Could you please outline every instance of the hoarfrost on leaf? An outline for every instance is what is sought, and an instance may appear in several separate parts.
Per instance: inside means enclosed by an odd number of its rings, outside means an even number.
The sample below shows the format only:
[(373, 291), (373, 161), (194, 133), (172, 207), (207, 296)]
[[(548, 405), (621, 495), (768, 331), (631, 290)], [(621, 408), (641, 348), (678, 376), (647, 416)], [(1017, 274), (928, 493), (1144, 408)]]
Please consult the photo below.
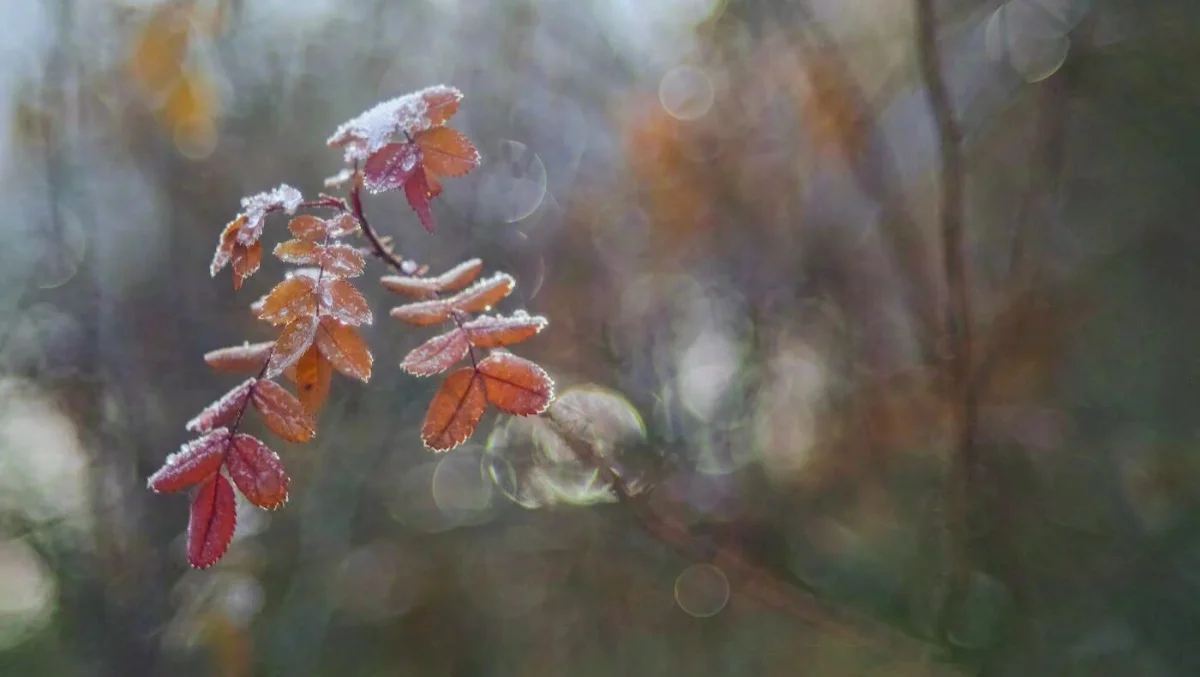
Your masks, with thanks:
[(293, 214), (303, 201), (303, 196), (297, 189), (287, 184), (281, 184), (274, 189), (246, 197), (241, 200), (241, 206), (246, 219), (238, 234), (238, 242), (245, 245), (251, 244), (257, 241), (261, 233), (267, 214), (272, 211), (282, 210), (289, 214)]
[(456, 88), (445, 85), (437, 85), (380, 103), (356, 117), (340, 125), (326, 143), (331, 146), (344, 146), (345, 160), (349, 162), (363, 161), (385, 146), (395, 135), (406, 134), (410, 136), (443, 123), (448, 116), (443, 109), (456, 107), (464, 95)]

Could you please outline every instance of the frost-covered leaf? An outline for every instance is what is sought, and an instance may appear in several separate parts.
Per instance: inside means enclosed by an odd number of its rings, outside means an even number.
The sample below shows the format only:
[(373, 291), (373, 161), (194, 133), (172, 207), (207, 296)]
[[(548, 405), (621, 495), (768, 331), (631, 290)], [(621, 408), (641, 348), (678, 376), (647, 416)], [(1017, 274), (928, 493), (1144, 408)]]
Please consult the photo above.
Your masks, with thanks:
[(361, 293), (353, 284), (346, 280), (332, 277), (322, 280), (322, 296), (321, 307), (323, 312), (347, 324), (358, 326), (373, 323), (373, 317), (366, 300)]
[(452, 128), (443, 126), (429, 129), (416, 135), (413, 139), (423, 152), (425, 169), (431, 174), (452, 177), (462, 177), (480, 165), (480, 156), (478, 150), (464, 134)]
[(447, 451), (459, 445), (472, 435), (485, 411), (487, 402), (482, 376), (472, 367), (467, 367), (450, 374), (435, 395), (427, 411), (422, 428), (421, 437), (426, 446), (435, 451)]
[(368, 159), (363, 168), (364, 186), (368, 191), (375, 193), (396, 190), (407, 185), (414, 174), (421, 166), (423, 156), (420, 147), (412, 143), (405, 142), (388, 144), (375, 153)]
[(306, 214), (301, 214), (290, 220), (288, 227), (293, 236), (298, 239), (314, 242), (319, 242), (326, 238), (326, 228), (324, 220), (312, 215)]
[(356, 231), (358, 227), (357, 221), (350, 213), (342, 213), (325, 221), (326, 232), (331, 240), (343, 237)]
[(452, 309), (446, 301), (441, 299), (406, 304), (395, 308), (390, 311), (390, 316), (394, 318), (415, 326), (426, 326), (443, 322), (450, 317)]
[(213, 350), (204, 355), (205, 362), (215, 370), (221, 372), (258, 372), (264, 365), (274, 346), (274, 341), (267, 341), (252, 344), (247, 342), (239, 346), (234, 346)]
[(219, 235), (217, 247), (210, 265), (210, 275), (215, 277), (232, 259), (237, 242), (237, 236), (240, 230), (247, 220), (245, 215), (241, 214), (226, 226)]
[(446, 300), (455, 309), (474, 313), (490, 310), (494, 305), (508, 296), (515, 287), (515, 280), (512, 276), (505, 273), (498, 273), (491, 277), (480, 281)]
[(348, 245), (340, 244), (334, 244), (318, 248), (316, 263), (329, 274), (343, 278), (357, 277), (363, 273), (365, 266), (365, 257), (359, 249)]
[(164, 465), (149, 478), (147, 483), (149, 488), (158, 493), (172, 492), (182, 490), (204, 481), (217, 473), (223, 462), (223, 458), (229, 439), (229, 429), (219, 428), (181, 446), (179, 450), (166, 458)]
[(549, 322), (545, 317), (529, 315), (521, 310), (511, 316), (481, 316), (464, 323), (462, 328), (469, 340), (474, 346), (482, 348), (496, 348), (521, 342), (542, 331)]
[(496, 352), (478, 363), (478, 371), (484, 378), (487, 401), (506, 413), (525, 416), (538, 414), (545, 410), (553, 399), (553, 382), (543, 369), (531, 361), (503, 352)]
[(280, 282), (266, 297), (258, 315), (259, 319), (275, 325), (289, 324), (298, 318), (315, 315), (318, 300), (315, 294), (316, 280), (306, 275), (295, 275)]
[(249, 502), (261, 508), (273, 510), (283, 505), (287, 500), (290, 480), (278, 456), (263, 443), (251, 435), (239, 434), (234, 435), (226, 459), (226, 468), (234, 484)]
[(262, 380), (257, 383), (253, 390), (252, 401), (262, 416), (267, 426), (276, 434), (287, 441), (301, 443), (309, 441), (315, 434), (315, 421), (298, 399), (280, 385), (272, 381)]
[(365, 160), (387, 144), (392, 138), (406, 134), (412, 136), (431, 127), (443, 124), (457, 109), (462, 94), (458, 89), (444, 85), (437, 85), (380, 103), (356, 117), (339, 126), (327, 142), (329, 146), (343, 147), (347, 163)]
[(340, 322), (330, 317), (322, 319), (316, 338), (316, 345), (324, 356), (335, 369), (348, 376), (366, 382), (370, 380), (373, 359), (368, 346), (359, 333), (354, 327)]
[(260, 268), (262, 257), (262, 243), (256, 242), (246, 247), (239, 246), (234, 248), (232, 257), (233, 279), (233, 286), (235, 290), (239, 290), (245, 280), (256, 272)]
[(417, 214), (422, 225), (427, 232), (432, 233), (436, 230), (430, 200), (440, 192), (440, 184), (431, 185), (424, 167), (418, 165), (404, 184), (406, 198), (412, 208)]
[(329, 362), (314, 343), (294, 365), (286, 371), (287, 375), (297, 386), (297, 396), (306, 411), (315, 418), (322, 407), (327, 398), (332, 376), (332, 368)]
[(203, 410), (186, 424), (186, 429), (195, 432), (207, 432), (214, 429), (231, 425), (238, 418), (245, 407), (251, 391), (257, 379), (251, 378), (236, 386)]
[(464, 262), (435, 277), (386, 276), (381, 279), (383, 286), (392, 292), (420, 300), (430, 299), (442, 292), (454, 292), (463, 289), (477, 278), (483, 267), (482, 260), (475, 258)]
[(401, 369), (415, 376), (428, 376), (445, 371), (464, 358), (469, 351), (470, 345), (464, 332), (460, 328), (456, 327), (446, 333), (433, 337), (408, 353), (400, 365)]
[(318, 264), (317, 254), (318, 246), (314, 241), (299, 239), (293, 239), (278, 244), (273, 251), (274, 255), (285, 263), (300, 265)]
[(318, 318), (313, 314), (296, 319), (284, 327), (276, 341), (263, 376), (269, 379), (279, 375), (288, 367), (295, 363), (313, 343), (318, 322)]
[(303, 196), (298, 190), (286, 184), (282, 184), (274, 189), (243, 198), (241, 202), (242, 211), (247, 217), (246, 222), (238, 232), (238, 243), (245, 245), (249, 245), (259, 240), (266, 216), (269, 212), (284, 211), (289, 214), (294, 213), (303, 201)]
[(187, 539), (187, 553), (189, 562), (194, 568), (203, 569), (214, 564), (224, 556), (231, 541), (236, 525), (236, 499), (230, 483), (221, 474), (215, 474), (200, 487), (191, 505)]

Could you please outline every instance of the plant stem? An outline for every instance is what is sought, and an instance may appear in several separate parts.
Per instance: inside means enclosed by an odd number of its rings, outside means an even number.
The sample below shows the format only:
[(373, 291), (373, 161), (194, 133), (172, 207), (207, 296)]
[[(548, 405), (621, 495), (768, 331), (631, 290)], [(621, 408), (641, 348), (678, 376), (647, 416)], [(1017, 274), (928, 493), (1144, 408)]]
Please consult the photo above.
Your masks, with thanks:
[(947, 298), (944, 322), (950, 352), (946, 374), (947, 397), (951, 407), (952, 454), (947, 497), (952, 547), (951, 584), (939, 623), (944, 636), (946, 625), (964, 593), (972, 565), (970, 542), (970, 504), (978, 461), (975, 445), (976, 393), (971, 379), (972, 337), (963, 225), (964, 173), (962, 151), (962, 132), (954, 113), (952, 101), (941, 68), (941, 56), (937, 38), (937, 19), (933, 0), (915, 0), (916, 44), (919, 66), (938, 136), (941, 197), (938, 210)]

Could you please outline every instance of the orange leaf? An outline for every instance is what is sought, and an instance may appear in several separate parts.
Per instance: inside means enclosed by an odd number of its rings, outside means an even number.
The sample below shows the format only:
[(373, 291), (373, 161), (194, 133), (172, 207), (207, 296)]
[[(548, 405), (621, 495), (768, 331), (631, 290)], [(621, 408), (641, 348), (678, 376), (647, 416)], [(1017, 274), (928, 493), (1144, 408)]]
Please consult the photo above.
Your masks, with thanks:
[(215, 277), (218, 272), (228, 265), (232, 258), (240, 229), (247, 223), (247, 216), (241, 213), (237, 218), (228, 224), (223, 230), (218, 239), (218, 245), (210, 266), (210, 274)]
[(452, 309), (446, 300), (439, 299), (425, 301), (407, 304), (394, 308), (390, 312), (390, 316), (394, 318), (415, 326), (425, 326), (439, 323), (449, 319)]
[(535, 316), (519, 311), (511, 317), (497, 316), (481, 316), (463, 324), (462, 328), (471, 343), (479, 348), (496, 348), (521, 342), (542, 331), (549, 322), (545, 317)]
[(324, 220), (312, 215), (302, 214), (295, 217), (289, 222), (288, 227), (292, 234), (297, 238), (308, 241), (317, 242), (324, 240), (328, 234)]
[(231, 447), (226, 459), (226, 467), (233, 482), (249, 502), (261, 508), (272, 510), (282, 506), (287, 500), (290, 481), (278, 456), (257, 438), (246, 434), (238, 434), (233, 437)]
[(443, 88), (429, 88), (423, 92), (422, 97), (426, 105), (426, 115), (430, 125), (435, 126), (444, 124), (456, 113), (462, 94), (457, 89), (441, 87)]
[(293, 264), (317, 264), (317, 244), (313, 241), (298, 239), (293, 239), (281, 243), (276, 246), (273, 253), (278, 258), (286, 263)]
[(480, 163), (480, 156), (477, 149), (465, 135), (451, 127), (435, 127), (416, 134), (414, 140), (424, 154), (425, 169), (432, 174), (451, 177), (460, 177), (475, 169)]
[(298, 398), (306, 410), (314, 417), (319, 412), (328, 396), (332, 373), (332, 369), (328, 360), (324, 358), (317, 346), (313, 344), (289, 371), (294, 372), (288, 376), (297, 384)]
[(276, 434), (287, 441), (301, 443), (309, 441), (315, 434), (315, 422), (298, 399), (280, 385), (272, 381), (262, 380), (255, 385), (253, 392), (252, 399), (256, 407), (262, 415), (267, 426)]
[(229, 429), (219, 428), (181, 446), (177, 452), (168, 456), (163, 466), (148, 479), (148, 485), (153, 491), (161, 493), (178, 491), (204, 481), (219, 472), (229, 440)]
[(256, 242), (247, 247), (235, 246), (232, 257), (233, 275), (233, 285), (235, 290), (239, 290), (244, 281), (258, 270), (261, 264), (262, 256), (262, 243)]
[(243, 371), (258, 372), (265, 363), (274, 346), (274, 340), (252, 344), (247, 342), (240, 346), (233, 346), (211, 351), (204, 355), (205, 362), (215, 370), (221, 372), (232, 372)]
[(427, 411), (422, 428), (421, 437), (426, 446), (435, 451), (449, 451), (470, 437), (484, 414), (487, 402), (483, 380), (473, 367), (466, 367), (455, 372), (448, 377), (435, 395)]
[(316, 338), (316, 345), (334, 368), (345, 375), (366, 382), (370, 380), (373, 359), (368, 346), (359, 333), (354, 327), (340, 322), (330, 317), (322, 319)]
[(294, 275), (278, 284), (265, 298), (258, 318), (275, 325), (289, 324), (298, 318), (315, 315), (317, 307), (317, 299), (315, 295), (316, 279), (306, 275)]
[(325, 221), (325, 230), (329, 238), (336, 239), (352, 233), (358, 228), (358, 222), (350, 213), (342, 213)]
[(365, 267), (365, 257), (361, 251), (351, 246), (342, 244), (336, 244), (322, 247), (317, 250), (317, 258), (316, 263), (324, 269), (325, 273), (344, 278), (355, 277), (362, 274)]
[(469, 351), (470, 345), (463, 330), (457, 327), (450, 331), (432, 338), (410, 352), (400, 364), (401, 369), (415, 376), (428, 376), (445, 371), (465, 357)]
[(298, 318), (285, 326), (276, 341), (263, 376), (269, 379), (279, 375), (288, 367), (295, 363), (312, 344), (315, 337), (318, 319), (314, 314)]
[(256, 382), (256, 378), (250, 378), (235, 387), (203, 410), (195, 417), (186, 424), (186, 429), (195, 432), (207, 432), (213, 429), (232, 425), (240, 416), (246, 405), (252, 388)]
[(425, 278), (402, 276), (386, 276), (381, 279), (383, 286), (392, 292), (421, 300), (434, 298), (438, 292), (457, 291), (467, 286), (477, 278), (483, 267), (483, 262), (477, 258), (466, 261), (438, 276)]
[(498, 273), (492, 277), (479, 282), (451, 297), (446, 301), (454, 308), (469, 312), (479, 312), (488, 310), (497, 303), (507, 297), (515, 287), (515, 281), (512, 276), (504, 273)]
[(231, 541), (236, 525), (236, 499), (231, 485), (221, 474), (215, 474), (200, 487), (191, 505), (188, 528), (187, 549), (189, 564), (201, 570), (215, 564), (225, 553)]
[(372, 323), (373, 317), (366, 300), (358, 289), (351, 283), (343, 279), (331, 277), (323, 280), (325, 309), (328, 313), (342, 322), (356, 326)]
[(532, 362), (508, 353), (498, 352), (490, 355), (478, 364), (478, 370), (484, 377), (487, 400), (506, 413), (525, 416), (541, 413), (548, 407), (553, 398), (553, 381), (539, 366)]

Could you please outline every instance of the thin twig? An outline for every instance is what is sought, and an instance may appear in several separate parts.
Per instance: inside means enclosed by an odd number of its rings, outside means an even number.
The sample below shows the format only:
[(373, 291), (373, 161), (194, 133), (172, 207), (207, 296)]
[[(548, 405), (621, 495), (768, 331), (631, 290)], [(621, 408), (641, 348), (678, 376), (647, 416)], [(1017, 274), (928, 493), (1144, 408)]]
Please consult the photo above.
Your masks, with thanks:
[(772, 572), (749, 561), (737, 547), (726, 544), (713, 544), (709, 539), (694, 535), (685, 523), (673, 516), (652, 508), (647, 499), (650, 492), (636, 493), (609, 459), (605, 458), (567, 422), (557, 419), (553, 407), (542, 414), (580, 461), (596, 469), (601, 479), (611, 487), (617, 501), (648, 535), (691, 560), (710, 562), (722, 571), (739, 593), (766, 607), (785, 613), (835, 636), (858, 642), (863, 646), (908, 661), (925, 665), (933, 675), (960, 675), (952, 666), (937, 663), (933, 654), (937, 649), (928, 642), (848, 608), (824, 602), (813, 593), (791, 585)]
[(362, 232), (371, 245), (374, 254), (402, 275), (409, 275), (401, 258), (397, 256), (386, 248), (377, 233), (371, 226), (365, 215), (361, 198), (361, 187), (356, 183), (349, 194), (350, 211), (358, 222)]
[(942, 238), (943, 265), (948, 294), (944, 322), (950, 353), (947, 368), (947, 392), (952, 409), (952, 430), (954, 449), (948, 486), (948, 502), (953, 556), (950, 591), (939, 622), (944, 633), (950, 615), (960, 602), (971, 568), (970, 531), (970, 500), (975, 482), (977, 459), (975, 444), (976, 395), (971, 378), (972, 335), (963, 224), (964, 172), (961, 147), (962, 134), (942, 71), (934, 0), (916, 0), (915, 5), (917, 55), (938, 137), (941, 193), (939, 219)]

